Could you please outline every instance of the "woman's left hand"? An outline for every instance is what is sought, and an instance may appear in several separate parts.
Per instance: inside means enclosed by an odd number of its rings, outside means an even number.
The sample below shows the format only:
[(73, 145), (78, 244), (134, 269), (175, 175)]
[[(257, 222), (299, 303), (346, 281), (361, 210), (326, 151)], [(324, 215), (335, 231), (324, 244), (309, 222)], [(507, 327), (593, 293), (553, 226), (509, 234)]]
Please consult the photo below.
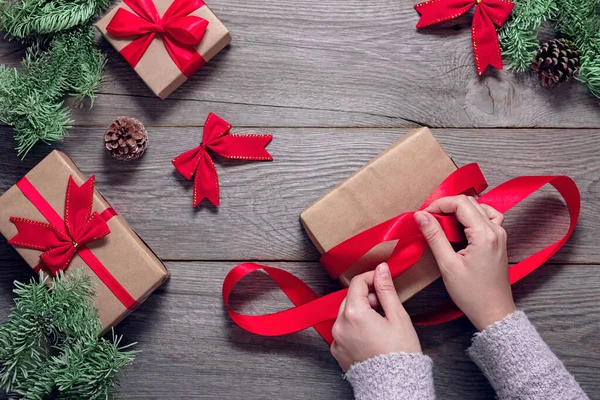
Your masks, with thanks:
[[(396, 352), (415, 353), (421, 353), (420, 342), (410, 318), (399, 299), (391, 277), (388, 265), (384, 263), (378, 266), (375, 271), (371, 271), (357, 276), (352, 279), (346, 298), (340, 308), (338, 316), (332, 331), (334, 341), (331, 347), (331, 352), (345, 373), (353, 364), (364, 361), (374, 356)], [(385, 316), (380, 315), (375, 309), (380, 304)], [(375, 293), (369, 293), (374, 286)]]

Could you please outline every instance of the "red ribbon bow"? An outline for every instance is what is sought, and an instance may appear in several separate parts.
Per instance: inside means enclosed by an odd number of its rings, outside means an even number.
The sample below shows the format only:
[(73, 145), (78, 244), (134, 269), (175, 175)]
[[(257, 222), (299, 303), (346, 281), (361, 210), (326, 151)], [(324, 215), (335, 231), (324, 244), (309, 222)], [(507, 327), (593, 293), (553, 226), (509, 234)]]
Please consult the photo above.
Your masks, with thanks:
[(477, 71), (480, 76), (489, 64), (502, 70), (502, 58), (496, 30), (494, 24), (501, 27), (511, 13), (514, 3), (507, 0), (430, 0), (414, 5), (415, 10), (422, 16), (417, 24), (417, 28), (421, 28), (458, 17), (477, 5), (474, 13), (472, 25), (472, 40)]
[[(246, 331), (265, 336), (287, 335), (313, 326), (330, 346), (333, 340), (331, 330), (348, 289), (340, 290), (320, 297), (304, 282), (287, 271), (276, 268), (248, 263), (244, 263), (233, 268), (225, 278), (222, 290), (223, 301), (232, 320)], [(392, 276), (397, 277), (418, 261), (427, 245), (413, 217), (413, 213), (408, 211), (358, 234), (339, 244), (323, 255), (321, 261), (332, 277), (337, 277), (375, 246), (384, 242), (399, 240), (388, 262)], [(570, 216), (570, 226), (562, 238), (511, 267), (508, 272), (510, 284), (515, 283), (537, 269), (561, 248), (572, 234), (580, 214), (580, 193), (574, 181), (567, 176), (525, 176), (512, 179), (496, 187), (477, 199), (478, 203), (490, 205), (503, 214), (547, 184), (552, 185), (564, 199)], [(247, 315), (235, 312), (229, 307), (229, 298), (235, 285), (248, 274), (259, 270), (266, 272), (275, 282), (295, 306), (284, 311), (263, 315)], [(433, 192), (420, 209), (424, 209), (436, 199), (473, 190), (478, 193), (486, 189), (487, 184), (477, 164), (470, 164), (455, 171)], [(446, 322), (461, 316), (462, 312), (451, 302), (433, 311), (412, 317), (414, 323), (433, 324)], [(464, 240), (463, 230), (453, 216), (435, 215), (451, 242), (459, 242)]]
[(203, 140), (200, 146), (187, 151), (175, 158), (172, 162), (175, 167), (188, 181), (195, 175), (194, 183), (193, 206), (196, 207), (205, 197), (218, 207), (220, 201), (218, 177), (214, 163), (207, 149), (209, 149), (223, 157), (231, 159), (272, 161), (273, 159), (264, 147), (273, 139), (271, 134), (253, 134), (245, 135), (229, 134), (232, 125), (211, 112), (207, 118), (203, 132)]
[(130, 65), (134, 68), (141, 58), (156, 35), (160, 32), (164, 44), (171, 58), (182, 73), (188, 78), (207, 62), (195, 49), (202, 39), (208, 26), (208, 21), (198, 16), (192, 16), (188, 14), (205, 5), (202, 0), (175, 0), (161, 18), (152, 0), (124, 0), (125, 4), (135, 12), (135, 14), (123, 8), (118, 9), (106, 29), (112, 36), (119, 37), (140, 36), (123, 48), (120, 52)]
[(85, 244), (99, 239), (109, 234), (110, 230), (104, 218), (96, 212), (91, 213), (95, 177), (93, 176), (79, 187), (70, 176), (69, 178), (66, 195), (64, 213), (64, 226), (53, 225), (48, 223), (22, 218), (11, 217), (10, 219), (16, 226), (19, 233), (7, 242), (14, 246), (24, 247), (44, 251), (40, 256), (41, 261), (53, 275), (67, 268), (73, 257)]

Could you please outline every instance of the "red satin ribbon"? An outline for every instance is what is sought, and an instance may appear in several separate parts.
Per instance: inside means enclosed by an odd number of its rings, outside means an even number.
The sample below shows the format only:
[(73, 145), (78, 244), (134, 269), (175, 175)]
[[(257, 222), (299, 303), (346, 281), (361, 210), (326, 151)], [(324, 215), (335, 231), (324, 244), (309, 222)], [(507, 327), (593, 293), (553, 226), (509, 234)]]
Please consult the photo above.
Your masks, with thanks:
[(109, 33), (116, 37), (124, 37), (139, 36), (121, 50), (120, 53), (134, 69), (155, 36), (160, 33), (167, 51), (179, 70), (188, 78), (206, 63), (205, 59), (197, 52), (195, 48), (203, 38), (208, 25), (208, 21), (198, 16), (190, 16), (191, 13), (205, 4), (202, 0), (175, 0), (161, 18), (152, 0), (124, 0), (125, 4), (135, 12), (133, 13), (123, 8), (118, 9), (116, 13), (106, 28)]
[(74, 255), (78, 254), (83, 261), (88, 265), (121, 302), (127, 309), (133, 309), (138, 306), (136, 301), (86, 246), (85, 244), (99, 239), (111, 233), (106, 221), (117, 215), (113, 208), (108, 208), (101, 213), (92, 212), (92, 206), (95, 177), (94, 175), (80, 186), (75, 183), (73, 179), (69, 177), (65, 201), (64, 220), (52, 207), (25, 176), (16, 185), (29, 201), (33, 204), (49, 223), (21, 218), (11, 217), (11, 221), (16, 225), (18, 232), (8, 243), (14, 246), (25, 247), (44, 252), (40, 256), (41, 264), (33, 268), (37, 271), (43, 266), (47, 267), (50, 273), (54, 275), (68, 267)]
[(417, 28), (421, 28), (458, 17), (477, 5), (474, 13), (472, 25), (472, 40), (477, 71), (480, 76), (489, 64), (490, 65), (502, 70), (502, 57), (495, 25), (502, 26), (512, 11), (514, 4), (507, 0), (430, 0), (414, 5), (415, 10), (422, 16), (417, 24)]
[(252, 134), (244, 135), (230, 134), (231, 125), (216, 115), (210, 112), (205, 123), (202, 143), (197, 147), (187, 151), (175, 158), (172, 162), (175, 167), (188, 181), (195, 175), (193, 197), (193, 206), (196, 207), (205, 197), (217, 207), (220, 203), (220, 198), (218, 178), (215, 166), (209, 153), (208, 149), (225, 158), (244, 160), (261, 160), (272, 161), (273, 159), (264, 147), (272, 140), (272, 135), (266, 134)]
[[(225, 278), (222, 293), (225, 306), (232, 320), (241, 327), (255, 334), (266, 336), (275, 336), (287, 334), (314, 327), (328, 344), (332, 344), (331, 328), (336, 318), (341, 303), (346, 296), (347, 288), (319, 298), (305, 283), (290, 273), (280, 269), (254, 264), (245, 263), (234, 267)], [(378, 243), (399, 240), (388, 262), (394, 279), (409, 268), (421, 257), (427, 245), (414, 220), (412, 211), (400, 215), (367, 230), (341, 243), (323, 255), (321, 261), (333, 277), (338, 276)], [(563, 238), (513, 266), (509, 270), (509, 278), (512, 285), (542, 265), (564, 245), (574, 230), (580, 211), (580, 193), (573, 180), (565, 176), (526, 176), (509, 180), (477, 199), (479, 203), (489, 205), (504, 213), (547, 184), (551, 184), (564, 199), (570, 215), (570, 226)], [(229, 297), (234, 287), (243, 277), (256, 270), (263, 270), (270, 276), (296, 307), (273, 314), (254, 316), (234, 312), (229, 306)], [(487, 184), (477, 164), (470, 164), (457, 170), (444, 181), (425, 202), (420, 209), (425, 208), (436, 199), (473, 190), (478, 193), (486, 189)], [(453, 320), (463, 314), (453, 303), (449, 303), (431, 312), (412, 317), (416, 324), (436, 324)], [(451, 242), (462, 242), (465, 234), (453, 216), (435, 215)]]

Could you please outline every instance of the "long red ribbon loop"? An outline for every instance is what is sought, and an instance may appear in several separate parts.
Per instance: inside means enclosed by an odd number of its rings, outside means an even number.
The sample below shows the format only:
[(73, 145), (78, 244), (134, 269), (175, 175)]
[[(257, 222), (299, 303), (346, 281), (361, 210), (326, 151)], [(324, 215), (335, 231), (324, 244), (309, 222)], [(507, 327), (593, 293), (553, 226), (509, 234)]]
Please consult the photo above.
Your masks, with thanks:
[(74, 255), (78, 254), (125, 307), (132, 309), (137, 308), (137, 302), (85, 245), (85, 244), (101, 238), (111, 233), (106, 222), (118, 214), (113, 208), (108, 208), (101, 213), (92, 212), (92, 206), (95, 176), (91, 177), (79, 187), (70, 176), (65, 201), (65, 216), (64, 220), (45, 199), (25, 176), (16, 185), (25, 196), (36, 208), (49, 223), (20, 218), (11, 217), (19, 232), (7, 242), (12, 245), (44, 251), (40, 256), (42, 263), (33, 269), (38, 271), (44, 266), (48, 268), (50, 273), (54, 275), (68, 267)]
[[(262, 336), (274, 336), (292, 333), (314, 326), (328, 344), (332, 344), (331, 329), (340, 305), (346, 295), (347, 288), (319, 298), (306, 284), (288, 272), (275, 268), (245, 263), (234, 267), (225, 278), (222, 291), (225, 307), (234, 322), (248, 331)], [(563, 238), (508, 269), (511, 284), (515, 283), (542, 265), (563, 246), (571, 235), (578, 219), (580, 210), (580, 194), (575, 182), (567, 176), (528, 176), (513, 179), (493, 189), (477, 199), (480, 203), (489, 205), (504, 213), (547, 184), (554, 186), (565, 201), (570, 217), (570, 226)], [(425, 241), (409, 211), (357, 235), (336, 246), (333, 253), (325, 253), (323, 257), (328, 265), (330, 274), (337, 276), (371, 248), (380, 243), (398, 239), (398, 243), (391, 257), (393, 261), (392, 276), (397, 277), (419, 259), (426, 245)], [(264, 270), (276, 283), (296, 307), (273, 314), (254, 316), (234, 312), (229, 305), (229, 297), (234, 287), (243, 277), (259, 269)], [(478, 167), (474, 163), (459, 169), (438, 187), (421, 208), (425, 208), (434, 200), (441, 197), (458, 194), (472, 188), (478, 193), (487, 186)], [(463, 315), (454, 304), (449, 303), (431, 312), (414, 316), (413, 322), (423, 324), (436, 324), (446, 322)], [(461, 229), (452, 216), (436, 216), (451, 241), (460, 241), (462, 236)], [(333, 267), (338, 261), (344, 267)], [(344, 256), (343, 251), (351, 252), (349, 256)]]
[(502, 26), (512, 11), (514, 4), (507, 0), (430, 0), (414, 5), (415, 10), (422, 16), (417, 24), (417, 29), (455, 18), (465, 13), (475, 5), (477, 5), (474, 14), (472, 24), (472, 40), (477, 71), (480, 76), (489, 65), (502, 69), (502, 57), (495, 25)]
[(205, 123), (202, 143), (197, 147), (189, 150), (176, 157), (172, 162), (176, 169), (188, 180), (195, 176), (194, 181), (193, 206), (196, 207), (205, 197), (218, 207), (220, 200), (218, 177), (214, 163), (209, 153), (208, 149), (223, 157), (231, 159), (263, 161), (269, 161), (274, 160), (264, 147), (273, 139), (271, 134), (250, 134), (244, 135), (230, 134), (231, 124), (216, 115), (210, 112)]
[(206, 63), (205, 59), (194, 49), (201, 41), (207, 29), (208, 21), (198, 16), (190, 16), (191, 13), (205, 4), (202, 0), (175, 0), (161, 18), (152, 0), (124, 0), (125, 4), (134, 11), (134, 13), (122, 8), (118, 9), (108, 25), (106, 30), (115, 37), (124, 37), (139, 36), (119, 52), (134, 69), (157, 34), (161, 34), (164, 45), (171, 58), (182, 73), (188, 78)]

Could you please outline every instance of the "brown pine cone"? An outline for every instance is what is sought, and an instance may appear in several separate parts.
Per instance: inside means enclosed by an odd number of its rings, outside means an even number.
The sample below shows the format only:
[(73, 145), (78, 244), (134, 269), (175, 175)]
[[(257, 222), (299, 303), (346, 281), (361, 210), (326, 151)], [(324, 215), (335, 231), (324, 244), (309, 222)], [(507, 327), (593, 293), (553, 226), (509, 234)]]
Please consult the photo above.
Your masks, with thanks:
[(128, 161), (137, 159), (143, 155), (148, 143), (148, 138), (146, 130), (141, 122), (134, 118), (122, 116), (111, 123), (104, 136), (105, 146), (111, 155), (119, 160)]
[(533, 67), (538, 74), (542, 84), (545, 87), (551, 87), (558, 86), (567, 81), (572, 77), (580, 65), (580, 53), (576, 44), (569, 40), (565, 39), (554, 39), (546, 42), (541, 45), (537, 53)]

